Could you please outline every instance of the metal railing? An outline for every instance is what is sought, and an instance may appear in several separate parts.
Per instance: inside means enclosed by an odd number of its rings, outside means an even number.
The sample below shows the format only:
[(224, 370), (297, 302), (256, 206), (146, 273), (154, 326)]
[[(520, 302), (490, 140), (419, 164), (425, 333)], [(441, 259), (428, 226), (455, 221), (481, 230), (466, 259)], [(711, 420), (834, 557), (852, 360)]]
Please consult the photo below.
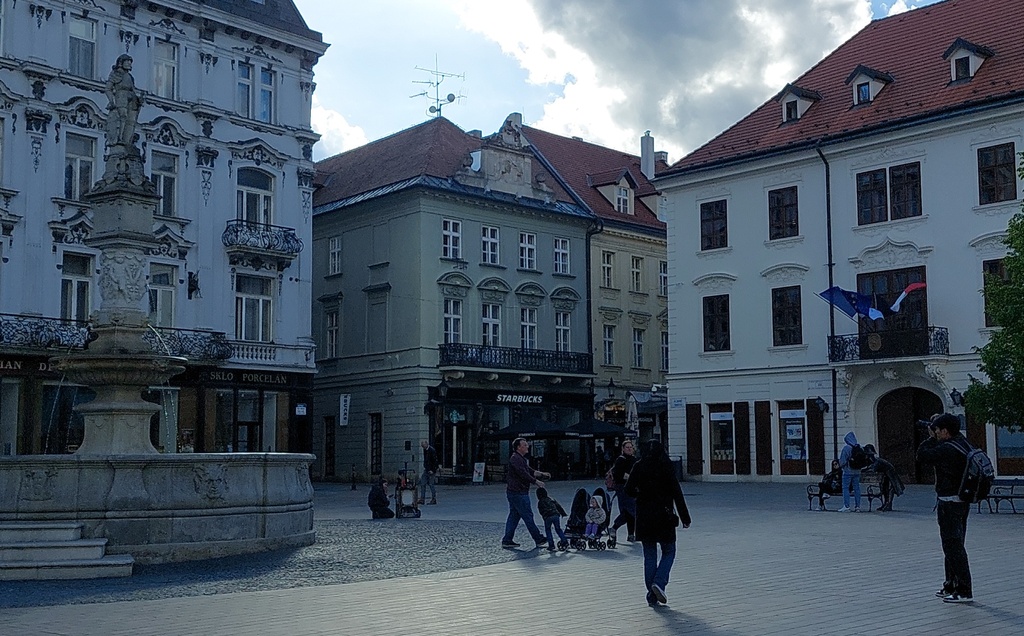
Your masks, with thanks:
[(57, 318), (11, 314), (0, 314), (0, 347), (52, 350), (83, 349), (94, 338), (88, 322)]
[(829, 362), (842, 362), (928, 356), (949, 356), (949, 337), (947, 328), (931, 326), (917, 329), (881, 331), (829, 337)]
[(274, 252), (293, 255), (299, 254), (304, 246), (302, 241), (296, 234), (294, 229), (290, 228), (236, 219), (228, 222), (221, 238), (224, 246), (229, 247), (247, 247)]
[(592, 370), (592, 354), (548, 350), (526, 349), (454, 343), (439, 345), (439, 366), (445, 366), (484, 368), (578, 374), (590, 374)]
[(224, 332), (219, 332), (161, 327), (154, 327), (143, 334), (143, 338), (157, 352), (165, 355), (185, 357), (190, 361), (198, 361), (219, 362), (229, 359), (233, 351)]

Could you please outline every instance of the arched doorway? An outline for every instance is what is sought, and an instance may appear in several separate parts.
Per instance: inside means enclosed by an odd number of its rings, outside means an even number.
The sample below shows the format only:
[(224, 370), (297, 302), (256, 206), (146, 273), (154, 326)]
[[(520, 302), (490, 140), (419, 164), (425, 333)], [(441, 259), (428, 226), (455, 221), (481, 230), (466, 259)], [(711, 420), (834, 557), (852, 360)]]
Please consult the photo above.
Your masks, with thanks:
[(886, 394), (878, 401), (876, 412), (879, 452), (880, 456), (894, 465), (901, 478), (907, 483), (930, 484), (934, 483), (934, 472), (929, 469), (923, 470), (916, 462), (916, 449), (927, 433), (914, 422), (930, 418), (933, 414), (942, 412), (943, 406), (941, 399), (935, 394), (923, 389), (910, 387), (898, 389)]

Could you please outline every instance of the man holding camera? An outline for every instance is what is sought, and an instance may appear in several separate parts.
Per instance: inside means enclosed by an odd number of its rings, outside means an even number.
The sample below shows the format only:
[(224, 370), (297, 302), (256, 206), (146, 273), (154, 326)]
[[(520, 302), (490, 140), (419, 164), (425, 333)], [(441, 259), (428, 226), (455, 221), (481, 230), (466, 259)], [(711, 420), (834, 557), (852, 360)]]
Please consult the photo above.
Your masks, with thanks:
[(972, 583), (965, 541), (970, 504), (962, 501), (958, 495), (967, 460), (967, 454), (971, 448), (966, 439), (960, 432), (960, 419), (953, 414), (944, 413), (933, 417), (927, 429), (929, 437), (922, 442), (917, 451), (917, 461), (935, 466), (935, 488), (937, 496), (937, 518), (944, 557), (945, 579), (942, 588), (935, 593), (946, 603), (969, 603), (973, 601)]

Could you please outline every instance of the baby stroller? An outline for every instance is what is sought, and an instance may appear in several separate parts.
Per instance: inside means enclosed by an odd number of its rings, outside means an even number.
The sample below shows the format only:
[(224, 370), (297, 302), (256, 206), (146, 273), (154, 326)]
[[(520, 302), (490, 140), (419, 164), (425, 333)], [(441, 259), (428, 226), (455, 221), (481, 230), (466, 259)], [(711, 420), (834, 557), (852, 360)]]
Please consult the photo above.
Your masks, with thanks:
[(395, 490), (395, 506), (396, 518), (420, 518), (421, 512), (418, 508), (418, 496), (416, 484), (407, 478), (408, 469), (399, 470), (399, 478)]
[[(607, 496), (603, 488), (597, 488), (592, 495), (583, 488), (579, 488), (575, 493), (566, 526), (566, 535), (569, 541), (569, 547), (578, 550), (595, 549), (599, 551), (604, 550), (609, 547), (614, 548), (616, 543), (613, 536), (608, 535), (607, 530), (611, 516)], [(595, 538), (586, 538), (585, 531), (587, 523), (586, 516), (591, 496), (597, 496), (601, 501), (606, 514), (606, 519), (598, 528), (598, 533)], [(608, 540), (602, 539), (606, 535)]]

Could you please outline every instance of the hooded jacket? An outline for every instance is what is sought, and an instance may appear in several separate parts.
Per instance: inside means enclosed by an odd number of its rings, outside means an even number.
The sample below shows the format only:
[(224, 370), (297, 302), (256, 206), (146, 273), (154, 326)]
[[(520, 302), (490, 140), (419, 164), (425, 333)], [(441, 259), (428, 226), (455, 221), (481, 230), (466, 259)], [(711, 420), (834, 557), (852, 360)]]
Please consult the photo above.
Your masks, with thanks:
[(849, 431), (844, 438), (846, 444), (840, 453), (839, 460), (841, 466), (844, 472), (859, 474), (861, 473), (861, 469), (851, 468), (848, 464), (852, 455), (854, 445), (855, 446), (859, 444), (853, 431)]
[(585, 517), (588, 523), (601, 524), (606, 520), (607, 516), (603, 507), (603, 498), (597, 495), (593, 495), (590, 500), (596, 500), (599, 506), (595, 507), (589, 507)]

